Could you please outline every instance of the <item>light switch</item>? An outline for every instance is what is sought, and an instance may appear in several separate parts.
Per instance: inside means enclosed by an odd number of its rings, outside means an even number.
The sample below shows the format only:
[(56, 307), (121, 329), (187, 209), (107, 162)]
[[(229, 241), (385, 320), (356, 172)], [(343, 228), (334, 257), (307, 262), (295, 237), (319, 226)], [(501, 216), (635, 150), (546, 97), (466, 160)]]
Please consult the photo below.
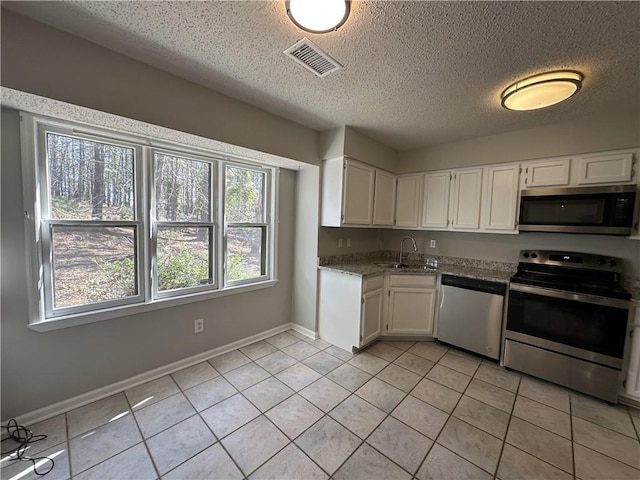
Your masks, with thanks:
[(431, 241), (430, 239), (430, 248), (436, 248), (436, 240), (432, 239)]

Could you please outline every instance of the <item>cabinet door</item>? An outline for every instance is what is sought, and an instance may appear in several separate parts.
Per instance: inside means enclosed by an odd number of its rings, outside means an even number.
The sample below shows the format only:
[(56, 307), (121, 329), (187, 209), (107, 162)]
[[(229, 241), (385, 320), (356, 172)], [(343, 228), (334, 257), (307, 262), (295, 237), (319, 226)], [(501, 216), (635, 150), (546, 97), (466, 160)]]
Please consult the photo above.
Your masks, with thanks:
[(434, 307), (435, 303), (436, 291), (432, 289), (428, 290), (417, 288), (391, 288), (389, 296), (388, 329), (388, 334), (433, 334), (433, 329)]
[(612, 183), (631, 182), (633, 173), (633, 153), (629, 152), (614, 154), (600, 154), (584, 156), (578, 159), (578, 184), (593, 184)]
[(531, 163), (525, 166), (525, 177), (524, 188), (548, 186), (564, 186), (569, 185), (569, 173), (571, 160), (566, 158), (542, 162)]
[(346, 158), (344, 170), (343, 201), (343, 224), (366, 225), (371, 225), (372, 219), (375, 172), (375, 168)]
[(402, 227), (417, 228), (419, 219), (419, 203), (420, 185), (421, 175), (413, 175), (399, 177), (397, 182), (395, 226)]
[(451, 173), (450, 171), (424, 175), (423, 192), (423, 204), (422, 227), (434, 229), (447, 229), (449, 225), (449, 201), (451, 178)]
[(478, 168), (476, 169), (469, 169), (459, 170), (454, 173), (454, 204), (452, 224), (452, 229), (471, 230), (477, 230), (480, 226), (480, 210), (482, 187), (482, 169)]
[(396, 191), (396, 176), (380, 170), (376, 170), (373, 215), (373, 225), (393, 226), (394, 222)]
[(382, 326), (382, 321), (383, 289), (379, 289), (364, 294), (362, 298), (362, 309), (360, 347), (371, 342), (381, 334)]
[(516, 231), (516, 214), (519, 195), (518, 184), (520, 169), (519, 165), (504, 166), (489, 167), (486, 169), (487, 177), (487, 184), (486, 201), (483, 215), (484, 217), (484, 228), (488, 230)]

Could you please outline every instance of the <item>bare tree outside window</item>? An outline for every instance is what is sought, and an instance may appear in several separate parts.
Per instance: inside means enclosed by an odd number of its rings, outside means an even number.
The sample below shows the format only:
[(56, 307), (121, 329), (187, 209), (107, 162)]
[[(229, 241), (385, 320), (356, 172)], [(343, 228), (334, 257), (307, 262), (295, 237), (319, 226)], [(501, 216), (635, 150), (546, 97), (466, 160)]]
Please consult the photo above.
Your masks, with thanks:
[(154, 157), (154, 183), (155, 207), (154, 216), (157, 226), (155, 255), (157, 288), (158, 292), (167, 291), (213, 284), (213, 226), (211, 217), (212, 187), (212, 163), (155, 152)]
[(237, 282), (266, 275), (266, 249), (267, 233), (265, 196), (266, 192), (266, 172), (228, 165), (225, 170), (225, 220), (227, 225), (226, 236), (226, 273), (228, 282)]
[[(136, 275), (136, 226), (126, 226), (135, 216), (134, 148), (104, 143), (66, 135), (48, 133), (46, 137), (50, 204), (50, 230), (52, 257), (53, 308), (60, 308), (130, 297), (138, 294)], [(123, 226), (108, 226), (104, 222), (124, 221)]]

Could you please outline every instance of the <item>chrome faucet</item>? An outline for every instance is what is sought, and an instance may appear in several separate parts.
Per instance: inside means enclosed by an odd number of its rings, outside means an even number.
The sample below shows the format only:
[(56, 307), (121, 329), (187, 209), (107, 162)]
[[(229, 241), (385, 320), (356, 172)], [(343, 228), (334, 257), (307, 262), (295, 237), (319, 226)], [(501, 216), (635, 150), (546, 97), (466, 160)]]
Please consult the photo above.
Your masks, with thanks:
[(406, 256), (403, 252), (403, 249), (404, 241), (408, 239), (412, 241), (413, 247), (413, 251), (417, 253), (418, 249), (415, 241), (412, 237), (408, 236), (405, 236), (401, 241), (400, 253), (399, 264), (403, 264), (404, 257), (408, 256), (408, 253)]

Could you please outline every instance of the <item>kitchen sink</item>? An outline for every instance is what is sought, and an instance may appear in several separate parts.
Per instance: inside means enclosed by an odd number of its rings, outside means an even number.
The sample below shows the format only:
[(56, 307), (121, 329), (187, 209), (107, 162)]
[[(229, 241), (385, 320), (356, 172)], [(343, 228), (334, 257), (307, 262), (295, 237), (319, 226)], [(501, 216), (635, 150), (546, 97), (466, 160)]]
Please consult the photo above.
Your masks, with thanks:
[(403, 264), (395, 262), (383, 262), (374, 264), (379, 267), (385, 268), (402, 269), (415, 269), (431, 271), (435, 271), (436, 267), (432, 265), (424, 264)]
[(400, 269), (405, 267), (405, 265), (403, 264), (398, 263), (394, 262), (385, 262), (381, 263), (376, 263), (375, 265), (379, 267), (385, 268), (389, 268)]
[(402, 268), (411, 269), (418, 269), (422, 270), (435, 271), (437, 267), (433, 266), (434, 265), (422, 264), (403, 264)]

